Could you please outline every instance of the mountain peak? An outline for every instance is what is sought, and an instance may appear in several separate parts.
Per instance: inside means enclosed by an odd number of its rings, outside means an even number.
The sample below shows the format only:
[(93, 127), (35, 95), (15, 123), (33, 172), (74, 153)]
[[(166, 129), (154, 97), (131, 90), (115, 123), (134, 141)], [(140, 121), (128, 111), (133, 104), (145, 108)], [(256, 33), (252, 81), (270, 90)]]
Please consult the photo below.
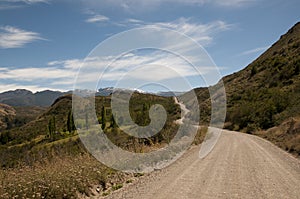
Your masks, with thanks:
[(14, 91), (9, 91), (7, 92), (14, 93), (15, 93), (19, 95), (27, 95), (34, 94), (30, 91), (25, 89), (17, 89)]

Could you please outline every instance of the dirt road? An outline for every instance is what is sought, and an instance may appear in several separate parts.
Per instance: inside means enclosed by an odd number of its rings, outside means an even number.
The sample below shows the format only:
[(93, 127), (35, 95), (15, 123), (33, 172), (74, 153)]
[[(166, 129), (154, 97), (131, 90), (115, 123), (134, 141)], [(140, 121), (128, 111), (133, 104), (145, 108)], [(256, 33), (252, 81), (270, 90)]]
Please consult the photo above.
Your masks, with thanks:
[(219, 198), (300, 198), (300, 161), (268, 142), (258, 137), (240, 133), (224, 131), (215, 147), (211, 153), (203, 159), (199, 159), (199, 146), (194, 146), (189, 150), (177, 161), (167, 168), (152, 173), (143, 177), (138, 181), (112, 194), (106, 198), (158, 199), (160, 198), (171, 199), (176, 198), (180, 199)]

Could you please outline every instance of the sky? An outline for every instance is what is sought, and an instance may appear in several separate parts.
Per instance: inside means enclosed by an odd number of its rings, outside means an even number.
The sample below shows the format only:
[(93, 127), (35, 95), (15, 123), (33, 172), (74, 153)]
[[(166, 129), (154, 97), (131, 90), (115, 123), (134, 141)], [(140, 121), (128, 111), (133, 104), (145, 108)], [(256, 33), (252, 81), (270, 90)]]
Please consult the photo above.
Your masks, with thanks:
[(149, 90), (163, 90), (163, 88), (180, 91), (213, 84), (223, 76), (233, 73), (242, 69), (252, 62), (300, 20), (300, 0), (150, 0), (17, 0), (0, 0), (0, 92), (18, 89), (27, 89), (34, 92), (48, 89), (64, 91), (71, 90), (75, 88), (94, 88), (111, 86), (140, 88), (143, 84), (145, 89), (149, 83), (156, 83), (160, 86), (149, 86)]

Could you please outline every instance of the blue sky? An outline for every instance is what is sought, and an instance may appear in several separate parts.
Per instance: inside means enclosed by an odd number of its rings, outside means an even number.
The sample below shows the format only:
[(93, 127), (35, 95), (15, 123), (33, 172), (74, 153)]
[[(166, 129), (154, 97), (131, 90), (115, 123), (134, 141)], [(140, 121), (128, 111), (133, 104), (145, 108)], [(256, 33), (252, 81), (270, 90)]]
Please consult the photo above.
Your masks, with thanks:
[[(184, 33), (202, 45), (218, 67), (222, 76), (230, 74), (243, 68), (255, 59), (300, 19), (300, 4), (299, 0), (185, 0), (76, 0), (0, 0), (0, 92), (21, 88), (25, 88), (34, 91), (38, 91), (46, 89), (59, 90), (68, 90), (72, 89), (77, 72), (80, 66), (99, 66), (99, 60), (103, 66), (106, 58), (96, 59), (90, 55), (84, 62), (84, 60), (98, 44), (111, 36), (133, 28), (143, 28), (147, 27), (166, 28)], [(160, 60), (161, 52), (144, 52), (129, 53), (122, 58), (122, 70), (129, 70), (131, 65), (147, 63), (158, 55), (159, 62), (173, 64), (176, 59), (171, 56)], [(192, 87), (204, 86), (202, 81), (198, 81), (184, 66), (178, 61), (176, 66), (188, 80)], [(171, 73), (163, 72), (161, 74), (153, 73), (154, 80), (161, 79), (168, 80), (172, 79)], [(100, 86), (114, 86), (116, 77), (110, 80), (106, 78)], [(112, 73), (108, 78), (120, 73)], [(117, 44), (113, 47), (118, 48)], [(88, 74), (85, 78), (89, 79)]]

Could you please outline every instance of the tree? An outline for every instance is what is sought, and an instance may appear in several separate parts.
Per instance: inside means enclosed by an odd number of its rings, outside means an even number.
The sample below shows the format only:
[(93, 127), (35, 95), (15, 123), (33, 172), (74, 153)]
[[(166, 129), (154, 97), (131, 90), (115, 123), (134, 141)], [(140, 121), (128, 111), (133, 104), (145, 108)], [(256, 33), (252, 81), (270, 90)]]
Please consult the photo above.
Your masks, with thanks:
[(72, 111), (69, 111), (68, 115), (67, 124), (67, 129), (69, 133), (70, 131), (70, 133), (76, 130), (75, 123), (74, 125), (74, 120)]
[(102, 125), (103, 126), (101, 126), (104, 131), (106, 124), (105, 112), (105, 108), (106, 107), (102, 106), (101, 117), (102, 123), (101, 121)]
[(88, 113), (86, 111), (85, 118), (85, 122), (87, 131), (89, 128), (89, 126), (88, 119), (89, 121), (88, 117)]
[(0, 143), (4, 145), (5, 144), (12, 140), (12, 138), (10, 132), (11, 131), (4, 131), (6, 132), (1, 132), (0, 135)]
[(55, 117), (54, 116), (49, 120), (48, 125), (48, 132), (49, 138), (53, 138), (53, 136), (56, 131), (56, 126)]
[(255, 65), (254, 65), (251, 70), (251, 77), (252, 77), (257, 73), (257, 69)]
[(6, 129), (8, 129), (12, 128), (12, 125), (9, 117), (7, 116), (5, 116), (4, 121), (4, 122), (6, 125)]
[(111, 125), (109, 125), (113, 128), (117, 127), (116, 126), (116, 124), (113, 114), (111, 114)]

